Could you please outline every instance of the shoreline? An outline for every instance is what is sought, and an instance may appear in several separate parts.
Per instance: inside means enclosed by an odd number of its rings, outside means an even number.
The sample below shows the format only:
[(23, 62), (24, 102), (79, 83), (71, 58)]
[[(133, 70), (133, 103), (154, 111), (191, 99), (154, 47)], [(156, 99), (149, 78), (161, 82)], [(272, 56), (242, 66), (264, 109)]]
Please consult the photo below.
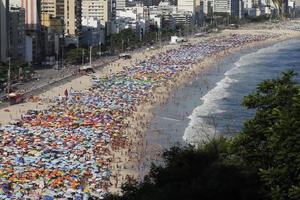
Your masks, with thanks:
[[(144, 148), (147, 143), (145, 140), (145, 136), (147, 125), (153, 117), (153, 108), (158, 105), (164, 103), (169, 97), (171, 91), (180, 86), (192, 80), (197, 76), (204, 72), (211, 66), (221, 60), (226, 56), (234, 53), (242, 49), (257, 48), (260, 46), (273, 44), (282, 41), (294, 38), (295, 37), (290, 35), (288, 36), (283, 34), (278, 40), (278, 38), (268, 39), (264, 41), (256, 41), (248, 44), (244, 47), (241, 47), (229, 49), (219, 52), (215, 55), (209, 56), (204, 59), (199, 60), (199, 62), (191, 64), (190, 68), (188, 68), (176, 73), (172, 78), (167, 80), (164, 84), (157, 87), (150, 92), (154, 97), (150, 100), (144, 101), (137, 106), (135, 112), (131, 112), (130, 116), (124, 120), (131, 125), (131, 129), (126, 129), (127, 139), (128, 139), (127, 144), (128, 146), (113, 150), (113, 160), (110, 164), (112, 168), (113, 177), (119, 177), (121, 180), (111, 178), (111, 181), (114, 186), (109, 189), (110, 192), (116, 193), (120, 192), (120, 186), (126, 179), (128, 175), (136, 178), (139, 176), (140, 170), (136, 170), (141, 166), (141, 158), (145, 152)], [(47, 91), (45, 96), (57, 95), (57, 92), (63, 94), (64, 89), (74, 87), (75, 90), (84, 90), (87, 88), (91, 87), (91, 77), (85, 75), (78, 83), (77, 79), (59, 87), (60, 88), (54, 88), (55, 91)], [(132, 65), (132, 61), (124, 61), (120, 60), (110, 65), (114, 67), (107, 66), (97, 74), (101, 73), (102, 77), (107, 76), (123, 70), (122, 66)], [(145, 55), (145, 57), (155, 55), (159, 52), (164, 52), (168, 49), (177, 49), (180, 45), (168, 46), (158, 50), (159, 51), (152, 51)], [(225, 31), (225, 33), (214, 35), (208, 39), (220, 38), (231, 33), (239, 33), (241, 30), (235, 31)], [(49, 107), (52, 104), (44, 105), (43, 105), (43, 101), (39, 108), (43, 110), (43, 106)], [(195, 43), (199, 43), (201, 39), (193, 39)], [(244, 30), (244, 32), (257, 32), (254, 30)], [(136, 61), (141, 58), (137, 55), (132, 58), (136, 58)], [(294, 35), (299, 37), (299, 33), (294, 31)], [(267, 33), (263, 30), (259, 31), (260, 32)], [(129, 149), (133, 147), (137, 149)], [(35, 104), (32, 105), (39, 105), (39, 103)]]
[[(140, 152), (140, 159), (132, 164), (132, 159), (134, 158), (128, 158), (127, 162), (123, 163), (123, 168), (122, 173), (116, 173), (117, 175), (121, 175), (121, 183), (126, 180), (126, 176), (131, 176), (138, 180), (142, 180), (144, 175), (145, 175), (149, 172), (143, 168), (143, 162), (142, 162), (147, 144), (146, 137), (147, 132), (149, 123), (154, 117), (153, 109), (158, 106), (164, 104), (170, 97), (170, 93), (175, 90), (179, 87), (188, 83), (193, 80), (200, 75), (205, 73), (211, 66), (215, 65), (224, 59), (225, 57), (230, 56), (240, 51), (248, 51), (252, 49), (258, 50), (264, 48), (274, 45), (278, 43), (294, 39), (300, 39), (300, 32), (293, 32), (293, 34), (289, 35), (291, 33), (285, 33), (277, 38), (273, 38), (262, 41), (254, 42), (246, 45), (248, 46), (234, 48), (219, 52), (218, 54), (210, 56), (194, 64), (193, 68), (180, 74), (173, 80), (169, 80), (166, 84), (157, 88), (153, 91), (154, 96), (154, 100), (145, 104), (139, 105), (136, 112), (134, 112), (131, 120), (139, 119), (135, 121), (136, 125), (143, 124), (143, 128), (138, 131), (144, 135), (139, 139), (136, 152)], [(114, 187), (109, 191), (116, 193), (120, 193), (120, 189), (119, 189), (122, 184), (119, 184), (118, 188)], [(127, 170), (128, 174), (123, 170), (128, 168), (128, 165), (136, 166), (136, 168), (134, 169)], [(156, 161), (160, 160), (159, 155), (151, 155), (150, 157), (155, 159)], [(141, 113), (143, 113), (145, 117), (141, 118)], [(126, 155), (123, 149), (122, 156)], [(256, 32), (264, 32), (262, 29)], [(131, 161), (129, 164), (128, 161)]]

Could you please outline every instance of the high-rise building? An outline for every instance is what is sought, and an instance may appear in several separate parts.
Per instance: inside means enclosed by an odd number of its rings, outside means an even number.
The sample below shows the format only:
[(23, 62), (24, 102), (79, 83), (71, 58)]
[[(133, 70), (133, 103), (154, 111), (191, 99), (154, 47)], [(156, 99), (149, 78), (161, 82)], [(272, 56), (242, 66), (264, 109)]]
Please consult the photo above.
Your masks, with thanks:
[(195, 0), (178, 0), (178, 10), (180, 11), (191, 12), (193, 15), (195, 12), (195, 5), (196, 7), (195, 2), (196, 4)]
[(46, 13), (53, 16), (56, 16), (56, 0), (41, 0), (41, 13)]
[(27, 43), (29, 42), (25, 42), (26, 50), (27, 52), (27, 47), (28, 45), (32, 46), (32, 52), (29, 53), (33, 56), (28, 60), (32, 60), (36, 64), (40, 62), (41, 60), (41, 52), (40, 39), (41, 31), (40, 33), (41, 27), (40, 21), (41, 7), (41, 1), (39, 0), (21, 0), (21, 6), (25, 11), (25, 32), (29, 39), (30, 38), (31, 38), (32, 44)]
[(229, 13), (230, 15), (231, 11), (231, 0), (215, 0), (214, 3), (214, 12), (219, 13)]
[(102, 10), (101, 8), (103, 4), (103, 0), (82, 0), (82, 18), (87, 18), (100, 19), (101, 14)]
[(52, 15), (54, 17), (59, 17), (63, 18), (64, 16), (64, 6), (65, 0), (41, 0), (41, 13), (46, 13)]
[(8, 22), (7, 24), (8, 16), (8, 0), (0, 0), (0, 60), (2, 61), (6, 61), (8, 54), (8, 33), (8, 28), (7, 30)]
[(56, 0), (56, 17), (59, 17), (63, 18), (64, 16), (64, 0)]
[(21, 7), (25, 9), (25, 26), (26, 30), (36, 30), (40, 29), (40, 20), (41, 8), (41, 4), (40, 0), (21, 0)]
[(64, 12), (65, 30), (65, 34), (68, 35), (73, 36), (77, 35), (77, 36), (81, 34), (81, 12), (82, 14), (81, 0), (64, 0)]
[(126, 0), (116, 0), (116, 10), (121, 10), (128, 6), (128, 1)]
[(42, 13), (41, 18), (41, 23), (44, 28), (50, 28), (55, 31), (55, 32), (60, 34), (62, 35), (64, 30), (63, 29), (64, 26), (63, 21), (60, 17), (55, 17), (52, 15), (50, 15), (46, 13)]
[(58, 0), (41, 0), (41, 25), (45, 28), (50, 28), (56, 32), (62, 34), (64, 30), (64, 19), (63, 21), (64, 10), (61, 9), (63, 9), (64, 1)]
[(173, 14), (174, 19), (175, 17), (176, 24), (180, 24), (189, 27), (187, 26), (191, 26), (193, 22), (193, 17), (191, 13), (192, 12), (179, 12), (175, 14)]
[(243, 6), (242, 1), (240, 0), (231, 0), (231, 16), (238, 17), (236, 18), (241, 18), (242, 16), (243, 8), (242, 10)]
[(115, 7), (117, 6), (115, 2), (116, 1), (108, 0), (82, 0), (82, 18), (86, 19), (90, 19), (90, 18), (94, 20), (95, 19), (100, 20), (101, 25), (106, 27), (107, 25), (107, 23), (111, 22), (112, 19), (115, 13)]
[(10, 47), (10, 55), (12, 59), (21, 60), (25, 60), (25, 11), (23, 8), (10, 6), (9, 13), (9, 31), (10, 41), (9, 39)]

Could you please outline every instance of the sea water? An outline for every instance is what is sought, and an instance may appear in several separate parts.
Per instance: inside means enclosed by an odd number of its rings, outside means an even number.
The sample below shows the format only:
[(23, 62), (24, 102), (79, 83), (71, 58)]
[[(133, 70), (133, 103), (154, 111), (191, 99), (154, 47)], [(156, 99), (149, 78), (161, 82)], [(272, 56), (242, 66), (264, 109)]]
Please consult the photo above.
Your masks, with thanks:
[(157, 107), (154, 111), (155, 116), (151, 123), (146, 136), (146, 140), (148, 145), (148, 150), (152, 151), (156, 149), (165, 149), (177, 144), (198, 143), (214, 137), (220, 135), (232, 136), (239, 132), (243, 126), (244, 121), (254, 116), (254, 110), (248, 110), (242, 106), (243, 97), (255, 91), (258, 84), (264, 80), (280, 77), (282, 72), (289, 69), (293, 70), (299, 74), (294, 80), (300, 83), (300, 41), (295, 39), (278, 43), (274, 45), (258, 49), (245, 50), (241, 52), (227, 57), (220, 62), (213, 66), (206, 72), (193, 81), (173, 91), (170, 98), (164, 105)]

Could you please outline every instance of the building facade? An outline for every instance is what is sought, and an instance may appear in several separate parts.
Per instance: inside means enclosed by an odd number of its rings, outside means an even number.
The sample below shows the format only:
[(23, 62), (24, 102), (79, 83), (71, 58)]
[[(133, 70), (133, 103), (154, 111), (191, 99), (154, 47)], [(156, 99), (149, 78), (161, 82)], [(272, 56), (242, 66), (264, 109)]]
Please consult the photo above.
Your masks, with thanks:
[(81, 0), (64, 0), (64, 16), (65, 30), (65, 34), (71, 36), (79, 36), (81, 33), (81, 16), (82, 12), (81, 8)]
[(39, 0), (21, 0), (21, 7), (25, 9), (25, 29), (28, 30), (39, 30), (40, 28), (40, 23), (41, 5), (41, 1)]
[(46, 13), (42, 13), (41, 16), (41, 24), (43, 28), (50, 28), (56, 32), (57, 33), (61, 35), (64, 33), (64, 22), (62, 18), (58, 17), (56, 17), (52, 15)]
[(229, 13), (230, 15), (231, 11), (231, 0), (215, 0), (214, 3), (214, 12), (219, 13)]
[(8, 16), (8, 0), (0, 0), (0, 60), (2, 61), (6, 61), (8, 54), (8, 27), (7, 29), (8, 23), (7, 24)]
[(192, 12), (190, 13), (194, 14), (195, 12), (195, 0), (178, 0), (178, 11)]
[(63, 18), (64, 16), (64, 0), (56, 0), (56, 17), (58, 17)]
[(11, 58), (17, 60), (25, 60), (25, 11), (23, 8), (17, 7), (10, 7), (9, 12), (9, 29), (10, 41), (9, 39), (10, 45), (10, 50), (11, 48), (10, 54)]
[(128, 1), (126, 0), (116, 0), (116, 10), (121, 10), (128, 6)]
[(41, 0), (41, 13), (46, 13), (53, 16), (56, 16), (56, 0)]
[(98, 20), (103, 28), (104, 26), (106, 30), (106, 35), (110, 35), (112, 27), (112, 23), (115, 19), (116, 17), (116, 1), (114, 0), (82, 0), (82, 20), (89, 21), (91, 21)]

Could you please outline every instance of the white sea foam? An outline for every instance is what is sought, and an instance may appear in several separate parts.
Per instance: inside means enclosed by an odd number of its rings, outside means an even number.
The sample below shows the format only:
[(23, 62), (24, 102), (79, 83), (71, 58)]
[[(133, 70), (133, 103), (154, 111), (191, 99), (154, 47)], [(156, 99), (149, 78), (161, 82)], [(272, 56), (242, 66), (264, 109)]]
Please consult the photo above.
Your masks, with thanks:
[(260, 63), (262, 59), (264, 59), (271, 54), (278, 52), (283, 46), (288, 45), (285, 43), (280, 43), (264, 48), (260, 49), (257, 51), (241, 56), (239, 60), (233, 64), (236, 66), (226, 72), (224, 76), (228, 76), (236, 74), (246, 73), (248, 72), (247, 69), (243, 68), (245, 65), (249, 65), (249, 64), (253, 65), (256, 63)]
[[(238, 81), (233, 79), (227, 76), (217, 83), (215, 87), (211, 90), (204, 96), (200, 99), (203, 101), (203, 104), (195, 108), (192, 113), (189, 117), (190, 121), (189, 126), (185, 130), (183, 138), (187, 143), (193, 143), (199, 141), (208, 139), (219, 133), (217, 133), (215, 128), (213, 119), (206, 119), (211, 114), (222, 113), (226, 111), (220, 109), (217, 101), (221, 100), (230, 96), (226, 89), (233, 83)], [(211, 122), (209, 124), (207, 120)]]

